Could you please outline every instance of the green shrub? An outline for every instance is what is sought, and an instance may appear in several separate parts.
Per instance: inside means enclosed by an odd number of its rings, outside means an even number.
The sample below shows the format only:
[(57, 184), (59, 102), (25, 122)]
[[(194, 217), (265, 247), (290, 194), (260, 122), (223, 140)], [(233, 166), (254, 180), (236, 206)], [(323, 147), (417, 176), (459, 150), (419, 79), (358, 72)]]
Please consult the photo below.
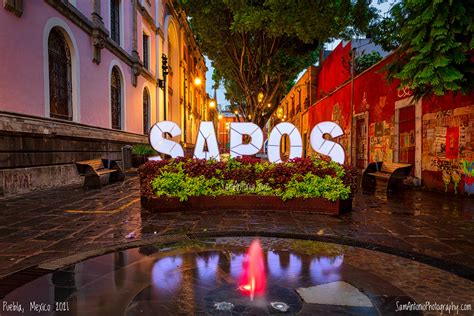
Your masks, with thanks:
[(156, 154), (156, 152), (151, 146), (143, 144), (132, 145), (132, 154), (146, 156), (150, 156)]
[(304, 158), (278, 164), (273, 164), (268, 162), (254, 161), (250, 159), (230, 159), (226, 162), (209, 161), (179, 158), (165, 161), (149, 162), (140, 168), (140, 172), (142, 191), (146, 196), (171, 197), (177, 197), (181, 202), (186, 201), (193, 196), (221, 196), (244, 195), (259, 195), (263, 196), (274, 195), (279, 197), (284, 201), (296, 198), (323, 198), (330, 201), (350, 199), (356, 178), (353, 171), (350, 167), (317, 158)]
[(295, 175), (289, 183), (285, 186), (285, 190), (278, 194), (284, 201), (295, 198), (308, 198), (321, 197), (330, 201), (345, 200), (349, 198), (351, 192), (349, 187), (345, 186), (340, 178), (335, 178), (330, 176), (320, 177), (313, 174), (307, 173), (302, 180), (299, 180), (299, 175)]

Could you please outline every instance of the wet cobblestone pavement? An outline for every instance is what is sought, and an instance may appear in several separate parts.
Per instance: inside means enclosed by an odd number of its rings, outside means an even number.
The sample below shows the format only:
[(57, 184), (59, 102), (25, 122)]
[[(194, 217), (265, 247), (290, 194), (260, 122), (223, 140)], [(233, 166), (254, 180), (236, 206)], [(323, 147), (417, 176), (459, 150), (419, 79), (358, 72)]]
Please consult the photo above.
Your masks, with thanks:
[(129, 176), (123, 183), (106, 186), (101, 190), (84, 190), (78, 186), (33, 193), (8, 199), (0, 199), (0, 278), (29, 267), (34, 267), (41, 263), (87, 251), (103, 250), (115, 246), (126, 247), (130, 243), (145, 242), (166, 236), (221, 236), (255, 234), (282, 237), (294, 236), (337, 242), (378, 250), (429, 263), (434, 259), (436, 265), (450, 269), (469, 279), (474, 279), (474, 198), (454, 198), (439, 194), (416, 191), (409, 191), (387, 200), (384, 196), (356, 195), (353, 211), (337, 217), (297, 212), (250, 211), (169, 213), (152, 214), (140, 208), (138, 180), (135, 176)]

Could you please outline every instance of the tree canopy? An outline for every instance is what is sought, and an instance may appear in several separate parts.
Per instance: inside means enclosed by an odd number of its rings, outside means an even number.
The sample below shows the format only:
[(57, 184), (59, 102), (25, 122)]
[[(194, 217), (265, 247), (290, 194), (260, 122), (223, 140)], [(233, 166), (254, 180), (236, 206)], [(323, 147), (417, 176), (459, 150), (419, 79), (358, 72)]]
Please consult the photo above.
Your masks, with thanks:
[(331, 1), (297, 0), (293, 1), (283, 0), (180, 0), (179, 3), (188, 14), (191, 27), (205, 55), (209, 57), (216, 72), (213, 79), (220, 79), (226, 89), (228, 98), (232, 104), (246, 120), (250, 120), (263, 127), (286, 91), (285, 90), (298, 73), (317, 61), (319, 48), (330, 39), (351, 37), (354, 33), (366, 31), (369, 23), (375, 16), (374, 9), (369, 7), (370, 0), (341, 0)]
[(426, 95), (443, 95), (451, 91), (458, 91), (467, 92), (474, 89), (474, 39), (473, 34), (474, 0), (459, 1), (455, 0), (403, 0), (392, 7), (390, 14), (373, 25), (372, 34), (375, 42), (382, 45), (386, 50), (396, 49), (396, 57), (389, 67), (389, 77), (400, 79), (401, 85), (410, 87), (416, 99)]

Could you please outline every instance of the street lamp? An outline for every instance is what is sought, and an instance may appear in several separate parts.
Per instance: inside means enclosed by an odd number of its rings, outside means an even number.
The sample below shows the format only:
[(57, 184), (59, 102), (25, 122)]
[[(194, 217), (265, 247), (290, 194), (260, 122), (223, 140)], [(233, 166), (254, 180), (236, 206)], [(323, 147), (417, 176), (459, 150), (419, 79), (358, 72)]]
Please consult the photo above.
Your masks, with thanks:
[(211, 108), (215, 108), (216, 104), (217, 103), (213, 100), (211, 100), (209, 104), (210, 109)]
[(202, 80), (198, 77), (197, 76), (194, 80), (194, 85), (196, 86), (200, 86), (202, 84)]
[(164, 109), (163, 116), (164, 120), (166, 120), (167, 108), (166, 98), (167, 96), (166, 86), (167, 76), (169, 74), (168, 63), (168, 59), (167, 55), (163, 53), (162, 56), (162, 73), (163, 79), (161, 87), (163, 89), (163, 93)]
[(222, 120), (223, 117), (222, 114), (219, 114), (218, 116), (218, 120)]

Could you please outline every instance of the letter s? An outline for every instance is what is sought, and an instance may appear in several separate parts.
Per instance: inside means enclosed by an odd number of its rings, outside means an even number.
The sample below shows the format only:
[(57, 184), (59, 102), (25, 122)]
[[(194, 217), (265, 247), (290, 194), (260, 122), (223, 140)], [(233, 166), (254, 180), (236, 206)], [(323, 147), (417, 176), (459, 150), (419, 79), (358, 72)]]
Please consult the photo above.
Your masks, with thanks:
[(344, 133), (342, 129), (337, 123), (329, 121), (326, 121), (318, 123), (311, 132), (310, 136), (310, 140), (311, 146), (315, 151), (321, 154), (329, 156), (333, 161), (343, 164), (345, 160), (345, 153), (343, 147), (339, 144), (330, 140), (324, 139), (324, 134), (329, 134), (332, 138), (338, 137), (343, 135)]
[[(182, 147), (180, 144), (168, 139), (164, 138), (164, 133), (169, 133), (173, 138), (181, 134), (181, 130), (177, 124), (173, 122), (169, 121), (163, 121), (157, 123), (151, 128), (149, 138), (151, 146), (158, 152), (164, 154), (169, 155), (174, 158), (179, 157), (184, 157), (184, 152)], [(160, 160), (162, 159), (158, 156), (154, 157), (150, 157), (149, 160)]]

